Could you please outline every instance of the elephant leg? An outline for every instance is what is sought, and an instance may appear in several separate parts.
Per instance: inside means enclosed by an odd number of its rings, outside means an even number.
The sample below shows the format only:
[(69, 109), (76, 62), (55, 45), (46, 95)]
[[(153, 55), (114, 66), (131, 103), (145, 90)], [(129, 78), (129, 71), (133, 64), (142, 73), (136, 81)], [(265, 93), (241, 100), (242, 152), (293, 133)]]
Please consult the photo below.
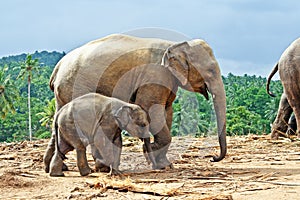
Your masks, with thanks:
[[(122, 173), (119, 169), (121, 154), (122, 148), (122, 144), (121, 129), (118, 128), (113, 139), (112, 150), (113, 148), (113, 155), (111, 156), (110, 157), (112, 164), (110, 166), (110, 170), (109, 175), (122, 175)], [(109, 156), (109, 153), (108, 154)]]
[[(150, 131), (154, 137), (154, 143), (150, 144), (156, 161), (157, 168), (162, 169), (170, 166), (172, 167), (171, 163), (167, 157), (167, 152), (171, 142), (170, 128), (172, 124), (172, 103), (176, 96), (167, 88), (163, 86), (152, 84), (154, 85), (146, 85), (139, 88), (136, 94), (135, 104), (139, 105), (147, 112), (150, 119)], [(155, 91), (155, 93), (149, 93), (149, 91)], [(143, 146), (144, 150), (145, 153), (145, 146)]]
[[(173, 112), (172, 105), (170, 105), (165, 108), (166, 113), (166, 124), (167, 126), (162, 129), (162, 133), (154, 135), (154, 141), (165, 141), (165, 143), (161, 144), (162, 147), (160, 151), (161, 151), (160, 153), (156, 152), (159, 153), (155, 156), (158, 163), (157, 168), (165, 168), (166, 166), (170, 166), (168, 167), (173, 168), (173, 166), (171, 162), (168, 159), (166, 155), (170, 145), (171, 141), (171, 136), (170, 129), (171, 131)], [(160, 147), (156, 147), (157, 149)], [(159, 146), (160, 146), (160, 145), (156, 145)]]
[[(172, 163), (168, 160), (167, 156), (167, 152), (169, 148), (171, 141), (171, 136), (167, 121), (168, 118), (165, 117), (165, 110), (164, 106), (155, 104), (149, 110), (150, 120), (151, 118), (150, 127), (150, 131), (154, 136), (154, 143), (151, 144), (154, 156), (157, 164), (156, 168), (161, 169), (163, 169), (169, 166), (172, 167)], [(171, 122), (170, 125), (171, 127)]]
[(88, 164), (87, 158), (86, 155), (86, 147), (83, 145), (79, 145), (76, 147), (77, 161), (77, 165), (79, 169), (81, 176), (85, 176), (91, 173), (91, 170)]
[(49, 172), (50, 163), (55, 151), (55, 134), (52, 134), (46, 150), (44, 155), (43, 159), (45, 170), (46, 173), (50, 173)]
[[(50, 163), (55, 151), (55, 134), (52, 134), (49, 142), (44, 155), (43, 157), (44, 167), (46, 173), (49, 173)], [(69, 147), (68, 145), (64, 144), (64, 146), (68, 146), (66, 149), (64, 150), (60, 149), (62, 153), (64, 151), (65, 151), (64, 154), (65, 154), (69, 151), (73, 150), (73, 149)], [(68, 171), (68, 167), (63, 163), (62, 168), (63, 171)], [(63, 145), (58, 145), (61, 146)]]
[(279, 106), (276, 118), (272, 125), (272, 129), (271, 136), (272, 139), (278, 139), (279, 136), (285, 136), (285, 132), (287, 131), (288, 125), (288, 121), (290, 117), (293, 110), (290, 105), (287, 99), (287, 96), (284, 92), (281, 97)]
[[(59, 145), (61, 148), (61, 153), (64, 154), (72, 149), (74, 149), (76, 150), (77, 160), (77, 166), (80, 172), (81, 176), (85, 176), (91, 173), (91, 170), (88, 164), (87, 158), (86, 155), (86, 149), (87, 143), (83, 142), (79, 136), (77, 132), (77, 131), (76, 127), (68, 127), (65, 131), (63, 135), (60, 135), (59, 140)], [(63, 145), (64, 143), (68, 145)]]
[(115, 134), (115, 137), (113, 139), (113, 151), (114, 157), (113, 164), (112, 166), (114, 170), (118, 170), (119, 168), (121, 155), (122, 147), (122, 142), (121, 129), (118, 128)]
[(90, 144), (91, 146), (91, 150), (92, 156), (95, 162), (95, 171), (99, 172), (98, 171), (102, 172), (101, 171), (101, 170), (104, 165), (101, 165), (103, 164), (99, 161), (103, 158), (102, 157), (96, 146), (94, 144)]
[(169, 148), (171, 141), (171, 136), (168, 127), (165, 125), (163, 129), (161, 131), (154, 135), (154, 142), (152, 145), (153, 154), (155, 158), (157, 164), (156, 167), (158, 169), (163, 169), (169, 166), (170, 167), (172, 168), (172, 163), (168, 160), (167, 156), (167, 152)]
[[(105, 127), (99, 127), (95, 134), (94, 139), (94, 144), (96, 148), (96, 156), (95, 154), (96, 160), (95, 158), (96, 164), (96, 170), (100, 171), (101, 172), (110, 172), (113, 165), (115, 155), (114, 152), (114, 142), (112, 136), (116, 133), (112, 132), (116, 129), (107, 129), (106, 131)], [(103, 131), (104, 132), (106, 133), (104, 135)]]
[(102, 147), (97, 146), (99, 147), (97, 148), (94, 144), (92, 146), (91, 144), (92, 155), (95, 162), (95, 171), (100, 172), (110, 172), (110, 166), (105, 165), (103, 161), (103, 157), (98, 149)]
[[(43, 160), (46, 174), (47, 173), (49, 173), (49, 167), (50, 163), (55, 151), (55, 134), (53, 131), (49, 142), (44, 155), (43, 158)], [(67, 171), (68, 169), (68, 167), (63, 163), (62, 167), (63, 171)], [(62, 106), (61, 106), (56, 103), (56, 114)]]
[(292, 135), (296, 135), (297, 127), (296, 119), (294, 113), (290, 118), (288, 124), (288, 129), (286, 133), (288, 136)]
[(53, 177), (60, 176), (64, 176), (64, 174), (62, 170), (63, 164), (63, 160), (59, 154), (58, 151), (55, 151), (55, 153), (50, 163), (50, 168), (49, 172), (50, 176), (55, 176)]
[[(47, 173), (49, 173), (49, 169), (50, 163), (55, 151), (55, 132), (53, 131), (51, 135), (50, 142), (49, 140), (48, 145), (46, 149), (45, 153), (43, 157), (43, 160), (46, 174)], [(58, 106), (56, 102), (56, 111), (55, 111), (57, 114), (58, 110)]]
[[(300, 124), (300, 103), (299, 105), (298, 100), (300, 97), (299, 92), (296, 90), (294, 90), (289, 93), (287, 93), (287, 97), (294, 113), (296, 121), (296, 125), (299, 124)], [(299, 138), (300, 136), (300, 131), (299, 126), (297, 126), (297, 130), (296, 133)]]
[(79, 170), (81, 176), (85, 176), (91, 173), (92, 171), (89, 166), (88, 163), (86, 153), (86, 145), (84, 145), (79, 137), (74, 136), (72, 141), (71, 144), (75, 149), (76, 150), (77, 160), (77, 166)]
[[(297, 114), (296, 123), (300, 123), (300, 114), (298, 111)], [(300, 130), (297, 126), (297, 129), (296, 134), (299, 139), (300, 137)], [(296, 109), (300, 109), (299, 107)]]
[[(52, 158), (49, 166), (49, 170), (50, 176), (64, 176), (63, 172), (62, 172), (64, 167), (62, 166), (64, 165), (63, 160), (65, 157), (64, 155), (71, 150), (73, 150), (73, 147), (72, 147), (68, 144), (59, 136), (58, 143), (59, 150), (57, 149), (55, 149), (55, 152)], [(55, 144), (54, 145), (55, 147)]]

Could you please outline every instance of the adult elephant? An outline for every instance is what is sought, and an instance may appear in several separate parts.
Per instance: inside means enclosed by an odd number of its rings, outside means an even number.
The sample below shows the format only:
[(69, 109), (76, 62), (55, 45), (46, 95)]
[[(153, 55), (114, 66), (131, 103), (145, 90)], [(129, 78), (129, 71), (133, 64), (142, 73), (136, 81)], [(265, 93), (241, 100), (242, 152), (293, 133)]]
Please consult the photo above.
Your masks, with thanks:
[[(177, 43), (165, 40), (146, 38), (140, 38), (119, 34), (115, 34), (88, 43), (72, 51), (62, 58), (56, 66), (50, 78), (50, 88), (55, 94), (57, 110), (73, 99), (89, 92), (96, 92), (108, 96), (113, 96), (139, 105), (147, 112), (150, 119), (150, 131), (154, 136), (154, 142), (152, 146), (157, 164), (158, 168), (163, 168), (171, 165), (166, 156), (171, 140), (170, 130), (172, 122), (172, 103), (176, 97), (177, 85), (187, 90), (200, 93), (208, 98), (207, 91), (211, 93), (213, 100), (217, 121), (219, 142), (220, 146), (220, 155), (213, 157), (213, 161), (220, 161), (225, 157), (227, 149), (226, 144), (226, 101), (224, 88), (219, 67), (211, 49), (207, 43), (198, 39), (187, 42)], [(167, 88), (159, 83), (151, 82), (142, 86), (138, 83), (140, 79), (130, 78), (127, 83), (120, 84), (120, 80), (129, 72), (137, 68), (150, 64), (157, 64), (162, 68), (167, 69), (172, 75), (171, 88)], [(139, 85), (129, 97), (123, 97), (120, 94), (127, 85)], [(52, 136), (47, 152), (54, 150), (54, 140)], [(122, 143), (120, 137), (116, 137), (115, 144), (121, 147)], [(164, 107), (164, 113), (156, 112), (157, 108)], [(164, 79), (163, 75), (152, 75), (152, 79), (161, 76), (159, 79)], [(164, 121), (159, 120), (163, 115)], [(144, 73), (151, 73), (147, 71)]]
[[(285, 136), (285, 134), (281, 134), (286, 132), (288, 128), (288, 121), (293, 111), (296, 119), (296, 124), (300, 124), (300, 84), (297, 82), (300, 78), (300, 38), (298, 38), (285, 50), (281, 56), (279, 62), (275, 66), (268, 78), (267, 83), (267, 91), (269, 95), (274, 96), (274, 94), (270, 92), (269, 88), (270, 82), (273, 76), (279, 71), (279, 75), (283, 86), (283, 93), (281, 97), (279, 106), (276, 118), (272, 126), (271, 138), (276, 139), (280, 136)], [(298, 127), (296, 133), (300, 137), (300, 131)]]

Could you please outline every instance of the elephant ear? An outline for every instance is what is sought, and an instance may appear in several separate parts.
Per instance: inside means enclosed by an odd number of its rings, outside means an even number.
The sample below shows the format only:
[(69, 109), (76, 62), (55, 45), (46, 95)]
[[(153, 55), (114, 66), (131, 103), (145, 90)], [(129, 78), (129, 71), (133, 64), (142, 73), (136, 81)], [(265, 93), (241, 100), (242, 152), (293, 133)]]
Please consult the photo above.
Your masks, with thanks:
[(188, 80), (188, 74), (189, 68), (188, 57), (186, 53), (187, 52), (189, 51), (190, 47), (188, 43), (187, 42), (184, 42), (173, 45), (166, 50), (162, 59), (162, 65), (163, 65), (168, 68), (168, 69), (180, 82), (183, 86), (187, 84)]
[(123, 106), (117, 110), (114, 114), (115, 119), (118, 121), (120, 128), (122, 128), (122, 129), (126, 127), (131, 120), (131, 114), (133, 110), (133, 108), (129, 106)]

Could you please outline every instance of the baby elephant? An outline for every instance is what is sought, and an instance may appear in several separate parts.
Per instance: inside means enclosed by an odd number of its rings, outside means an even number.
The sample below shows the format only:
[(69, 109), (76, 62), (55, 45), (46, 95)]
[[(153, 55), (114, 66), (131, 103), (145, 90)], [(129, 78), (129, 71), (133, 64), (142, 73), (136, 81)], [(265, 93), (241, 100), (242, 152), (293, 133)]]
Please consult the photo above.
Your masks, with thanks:
[[(50, 163), (50, 176), (64, 176), (62, 171), (64, 158), (66, 153), (74, 149), (76, 150), (77, 158), (77, 165), (82, 176), (88, 175), (91, 171), (88, 165), (86, 154), (86, 147), (90, 144), (95, 161), (110, 167), (112, 172), (118, 172), (118, 168), (120, 160), (122, 142), (115, 143), (116, 134), (118, 128), (128, 131), (133, 136), (143, 139), (147, 150), (148, 156), (155, 168), (156, 164), (150, 144), (149, 131), (149, 123), (147, 119), (147, 114), (142, 110), (140, 106), (124, 102), (115, 98), (108, 97), (95, 93), (90, 93), (75, 99), (62, 107), (56, 114), (54, 118), (53, 126), (55, 137), (55, 152)], [(49, 169), (49, 162), (44, 161), (46, 170)], [(46, 155), (52, 153), (46, 151)]]

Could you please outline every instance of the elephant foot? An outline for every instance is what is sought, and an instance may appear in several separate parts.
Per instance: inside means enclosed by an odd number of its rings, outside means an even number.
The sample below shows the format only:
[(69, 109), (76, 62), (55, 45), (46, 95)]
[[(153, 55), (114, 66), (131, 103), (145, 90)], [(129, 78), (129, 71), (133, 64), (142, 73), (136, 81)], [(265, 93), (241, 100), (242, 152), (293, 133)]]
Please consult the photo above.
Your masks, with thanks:
[(52, 177), (60, 177), (65, 176), (63, 172), (62, 171), (62, 165), (59, 165), (59, 162), (57, 166), (51, 165), (50, 166), (49, 175)]
[(49, 169), (48, 168), (46, 165), (45, 170), (46, 171), (50, 170), (49, 171), (50, 176), (56, 177), (63, 176), (64, 176), (63, 172), (62, 171), (63, 166), (63, 162), (60, 156), (56, 153), (53, 157), (50, 164)]
[[(64, 162), (62, 166), (62, 171), (69, 171), (69, 170), (66, 164)], [(45, 172), (48, 173), (49, 173), (49, 166), (45, 166)]]
[(50, 172), (50, 176), (53, 177), (64, 177), (65, 176), (63, 172)]
[(168, 169), (174, 169), (174, 167), (172, 163), (167, 159), (165, 159), (157, 161), (156, 165), (151, 167), (153, 168), (151, 169), (157, 169), (161, 170)]
[(157, 170), (173, 169), (174, 169), (174, 167), (172, 163), (168, 165), (161, 165), (157, 164), (156, 166), (152, 166), (152, 169)]
[(92, 173), (92, 170), (88, 167), (80, 169), (80, 175), (82, 176), (86, 176)]
[(271, 139), (276, 140), (280, 139), (278, 138), (281, 137), (285, 137), (286, 139), (287, 135), (283, 132), (279, 131), (274, 130), (276, 131), (272, 131), (271, 135)]
[(47, 155), (47, 152), (44, 156), (43, 160), (44, 164), (44, 168), (46, 173), (49, 173), (50, 169), (50, 166), (51, 160), (53, 156), (51, 153), (51, 156)]
[(152, 145), (153, 154), (155, 159), (155, 163), (151, 162), (150, 155), (151, 154), (147, 153), (145, 145), (143, 145), (143, 151), (144, 157), (145, 157), (148, 164), (152, 163), (153, 165), (152, 164), (152, 169), (157, 169), (161, 170), (168, 169), (174, 169), (173, 165), (168, 159), (166, 155), (167, 153), (168, 148), (166, 147), (160, 148), (154, 143), (150, 144)]
[(105, 165), (102, 163), (101, 163), (99, 159), (96, 159), (95, 166), (95, 170), (98, 172), (106, 172), (107, 173), (111, 171), (110, 167)]
[(66, 164), (64, 163), (63, 162), (62, 171), (69, 171), (69, 170)]
[(108, 175), (109, 176), (115, 176), (113, 175), (118, 176), (122, 176), (123, 175), (122, 171), (118, 170), (119, 169), (114, 169), (111, 167), (110, 166), (110, 171)]
[(45, 166), (45, 173), (49, 173), (49, 166)]

